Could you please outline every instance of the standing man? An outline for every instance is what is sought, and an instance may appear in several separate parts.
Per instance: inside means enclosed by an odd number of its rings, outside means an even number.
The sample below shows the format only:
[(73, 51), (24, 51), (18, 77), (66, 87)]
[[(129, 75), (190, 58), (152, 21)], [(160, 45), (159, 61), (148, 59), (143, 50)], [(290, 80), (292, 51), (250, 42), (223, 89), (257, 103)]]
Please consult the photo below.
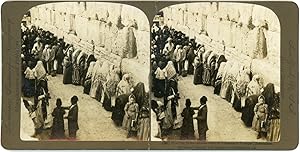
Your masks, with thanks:
[(78, 125), (78, 108), (77, 104), (78, 98), (77, 96), (73, 96), (71, 99), (71, 104), (72, 104), (69, 108), (69, 112), (67, 117), (66, 117), (68, 120), (68, 125), (69, 137), (72, 139), (76, 139), (76, 133), (79, 128)]
[(200, 99), (200, 104), (201, 104), (198, 110), (198, 116), (193, 119), (197, 119), (198, 128), (199, 140), (202, 141), (206, 141), (206, 133), (208, 129), (207, 120), (207, 110), (208, 112), (206, 102), (207, 102), (207, 98), (206, 96), (202, 96)]

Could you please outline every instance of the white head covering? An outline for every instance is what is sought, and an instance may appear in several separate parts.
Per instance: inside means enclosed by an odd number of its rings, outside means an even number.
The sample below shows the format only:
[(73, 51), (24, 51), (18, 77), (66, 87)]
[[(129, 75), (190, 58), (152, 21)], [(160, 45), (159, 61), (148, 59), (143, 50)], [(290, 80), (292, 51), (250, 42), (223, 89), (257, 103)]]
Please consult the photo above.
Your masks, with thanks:
[(43, 65), (43, 62), (42, 61), (38, 61), (37, 64), (34, 69), (34, 74), (37, 79), (40, 79), (46, 76), (46, 74), (47, 74), (45, 69)]

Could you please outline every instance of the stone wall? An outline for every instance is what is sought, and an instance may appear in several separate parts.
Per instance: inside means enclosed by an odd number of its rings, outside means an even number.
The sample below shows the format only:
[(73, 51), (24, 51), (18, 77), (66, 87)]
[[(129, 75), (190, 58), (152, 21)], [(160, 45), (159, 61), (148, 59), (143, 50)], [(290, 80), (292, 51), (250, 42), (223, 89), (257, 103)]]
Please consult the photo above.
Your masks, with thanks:
[[(50, 31), (60, 38), (64, 37), (65, 41), (91, 54), (93, 47), (95, 48), (94, 53), (98, 59), (105, 59), (116, 64), (120, 64), (122, 72), (131, 72), (136, 82), (144, 82), (148, 90), (149, 57), (150, 40), (149, 25), (148, 19), (142, 11), (132, 6), (112, 3), (92, 2), (65, 2), (63, 3), (52, 3), (43, 5), (39, 5), (30, 9), (31, 17), (31, 23), (46, 30)], [(123, 52), (128, 51), (128, 39), (129, 31), (132, 31), (130, 36), (134, 35), (137, 51), (137, 56), (131, 59), (124, 59)], [(139, 67), (141, 72), (130, 69), (131, 64)]]
[[(259, 5), (236, 3), (229, 3), (214, 2), (210, 3), (190, 3), (171, 6), (163, 9), (164, 17), (164, 24), (165, 24), (174, 28), (182, 31), (192, 38), (196, 38), (196, 41), (204, 44), (207, 50), (212, 50), (218, 53), (225, 54), (226, 58), (245, 64), (251, 65), (251, 69), (254, 73), (258, 73), (263, 76), (265, 83), (272, 82), (277, 86), (277, 90), (280, 86), (280, 23), (275, 13), (271, 10), (265, 7)], [(254, 54), (258, 48), (258, 44), (261, 40), (259, 36), (259, 28), (263, 29), (267, 51), (267, 56), (263, 58), (256, 58)]]

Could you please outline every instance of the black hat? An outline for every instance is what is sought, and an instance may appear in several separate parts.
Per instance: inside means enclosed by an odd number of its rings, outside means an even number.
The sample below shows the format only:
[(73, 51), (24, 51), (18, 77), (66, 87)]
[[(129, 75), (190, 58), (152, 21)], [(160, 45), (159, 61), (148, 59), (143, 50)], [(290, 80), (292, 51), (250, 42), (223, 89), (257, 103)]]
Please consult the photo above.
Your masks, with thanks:
[(207, 100), (207, 97), (206, 96), (202, 96), (200, 99), (200, 103), (202, 104), (206, 104)]

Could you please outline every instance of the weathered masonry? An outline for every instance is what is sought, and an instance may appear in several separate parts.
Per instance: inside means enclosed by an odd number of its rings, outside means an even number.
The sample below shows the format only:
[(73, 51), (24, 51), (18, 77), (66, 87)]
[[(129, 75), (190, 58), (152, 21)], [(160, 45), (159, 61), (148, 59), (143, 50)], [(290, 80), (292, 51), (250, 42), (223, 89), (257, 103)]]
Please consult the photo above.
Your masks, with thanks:
[(93, 50), (98, 59), (105, 59), (115, 64), (120, 65), (122, 72), (131, 72), (137, 82), (144, 82), (148, 89), (149, 58), (150, 38), (149, 22), (145, 14), (140, 10), (132, 6), (120, 4), (96, 2), (65, 2), (63, 3), (53, 3), (43, 5), (39, 5), (30, 9), (31, 19), (32, 24), (34, 25), (50, 31), (60, 38), (64, 37), (65, 41), (72, 44), (76, 47), (91, 53)]
[[(264, 79), (265, 85), (269, 82), (274, 83), (277, 88), (280, 87), (280, 23), (275, 13), (271, 10), (263, 6), (243, 3), (224, 3), (215, 2), (211, 3), (191, 3), (175, 5), (163, 9), (164, 23), (165, 24), (174, 28), (182, 31), (191, 37), (195, 37), (198, 42), (205, 44), (206, 49), (225, 54), (226, 57), (230, 60), (234, 60), (241, 63), (251, 65), (251, 69), (253, 73), (259, 73)], [(263, 56), (256, 54), (260, 51), (266, 52)]]

